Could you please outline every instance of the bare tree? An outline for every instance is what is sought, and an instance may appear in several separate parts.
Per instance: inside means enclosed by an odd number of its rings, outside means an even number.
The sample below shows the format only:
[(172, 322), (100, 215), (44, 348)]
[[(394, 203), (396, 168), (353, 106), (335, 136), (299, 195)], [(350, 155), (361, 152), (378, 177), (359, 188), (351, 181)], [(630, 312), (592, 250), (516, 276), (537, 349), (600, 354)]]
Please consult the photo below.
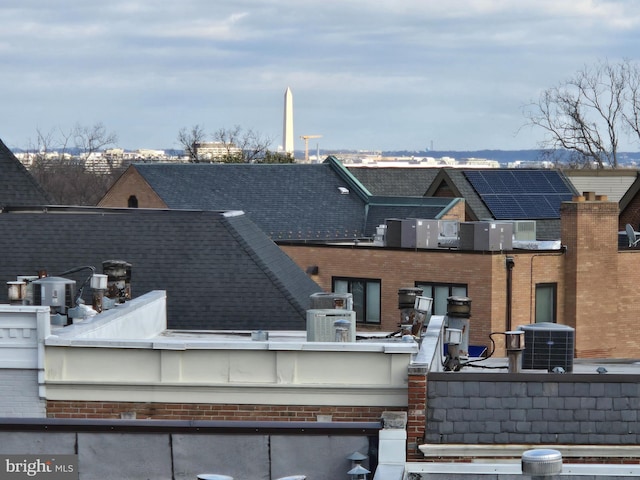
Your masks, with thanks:
[[(99, 170), (87, 168), (86, 160), (93, 154), (116, 141), (116, 135), (108, 132), (100, 122), (91, 127), (82, 126), (78, 124), (70, 130), (55, 129), (47, 132), (38, 129), (36, 133), (36, 143), (28, 148), (31, 161), (27, 168), (39, 184), (58, 204), (73, 205), (94, 205), (99, 201), (122, 170), (122, 165), (109, 164), (106, 169)], [(77, 150), (72, 153), (70, 144)], [(72, 155), (79, 151), (80, 155)]]
[(178, 134), (178, 142), (183, 148), (191, 163), (200, 163), (202, 160), (198, 153), (198, 145), (203, 143), (206, 139), (206, 135), (202, 126), (197, 124), (188, 129), (183, 127)]
[(225, 163), (289, 163), (294, 160), (291, 156), (276, 154), (269, 151), (269, 146), (273, 143), (273, 139), (257, 131), (250, 129), (244, 129), (238, 125), (229, 128), (223, 127), (214, 132), (211, 136), (215, 154), (205, 148), (207, 136), (202, 126), (196, 124), (190, 128), (182, 128), (178, 134), (178, 139), (191, 163), (211, 162), (213, 161)]
[(258, 132), (251, 129), (245, 130), (237, 125), (232, 128), (222, 128), (215, 132), (213, 136), (214, 141), (220, 142), (226, 151), (222, 161), (226, 163), (252, 163), (257, 162), (264, 157), (269, 147), (273, 143), (273, 139)]
[(627, 61), (625, 64), (627, 69), (628, 88), (627, 95), (628, 108), (624, 114), (624, 118), (631, 133), (633, 135), (640, 141), (640, 68), (637, 64), (633, 64)]
[(565, 149), (572, 153), (572, 158), (576, 160), (584, 167), (596, 166), (597, 168), (618, 167), (618, 152), (620, 136), (627, 128), (629, 121), (627, 110), (629, 106), (629, 62), (614, 64), (607, 62), (601, 62), (593, 67), (585, 67), (572, 78), (543, 92), (538, 101), (531, 103), (524, 111), (530, 125), (542, 128), (547, 134), (541, 146), (548, 149)]
[(76, 147), (82, 151), (85, 157), (89, 157), (94, 153), (98, 152), (104, 149), (105, 147), (113, 145), (117, 142), (117, 135), (112, 132), (108, 132), (105, 126), (100, 121), (92, 126), (87, 126), (76, 124), (72, 130), (72, 134)]

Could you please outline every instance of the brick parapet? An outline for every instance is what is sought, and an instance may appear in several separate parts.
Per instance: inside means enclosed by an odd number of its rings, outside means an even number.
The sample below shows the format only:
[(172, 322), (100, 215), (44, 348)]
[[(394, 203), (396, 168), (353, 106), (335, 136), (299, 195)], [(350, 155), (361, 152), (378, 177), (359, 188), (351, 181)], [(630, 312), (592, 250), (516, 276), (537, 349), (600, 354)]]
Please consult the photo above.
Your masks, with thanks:
[(48, 418), (105, 419), (131, 418), (161, 420), (201, 420), (224, 421), (277, 421), (314, 422), (321, 421), (348, 422), (379, 421), (385, 410), (399, 410), (395, 407), (334, 406), (257, 405), (213, 404), (169, 403), (104, 402), (98, 401), (71, 401), (49, 400), (46, 406)]

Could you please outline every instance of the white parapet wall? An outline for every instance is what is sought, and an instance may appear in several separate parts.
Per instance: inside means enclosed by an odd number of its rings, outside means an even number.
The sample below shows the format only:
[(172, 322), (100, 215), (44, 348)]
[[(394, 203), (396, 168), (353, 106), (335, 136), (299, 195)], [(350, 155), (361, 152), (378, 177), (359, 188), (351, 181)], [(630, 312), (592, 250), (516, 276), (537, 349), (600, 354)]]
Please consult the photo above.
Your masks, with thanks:
[(37, 306), (9, 305), (0, 305), (0, 399), (0, 417), (45, 417), (45, 409), (43, 399), (45, 395), (44, 378), (44, 338), (50, 333), (49, 316), (49, 307)]
[(48, 400), (155, 402), (308, 405), (354, 405), (404, 407), (407, 403), (407, 367), (418, 352), (418, 343), (379, 339), (362, 342), (306, 342), (306, 332), (268, 332), (268, 339), (252, 340), (251, 332), (185, 332), (159, 331), (154, 317), (165, 313), (155, 302), (164, 303), (164, 296), (144, 304), (144, 295), (135, 311), (121, 313), (125, 316), (114, 315), (65, 328), (47, 338), (45, 370)]

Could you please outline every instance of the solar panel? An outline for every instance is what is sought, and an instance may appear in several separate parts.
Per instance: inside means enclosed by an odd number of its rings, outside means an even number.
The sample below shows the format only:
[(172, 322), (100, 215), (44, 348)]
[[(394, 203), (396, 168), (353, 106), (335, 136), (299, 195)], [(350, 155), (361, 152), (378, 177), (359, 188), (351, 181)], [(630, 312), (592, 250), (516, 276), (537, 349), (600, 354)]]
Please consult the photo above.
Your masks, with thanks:
[(465, 170), (464, 175), (489, 209), (495, 219), (535, 219), (558, 218), (560, 206), (563, 201), (570, 201), (574, 193), (556, 170), (497, 170)]

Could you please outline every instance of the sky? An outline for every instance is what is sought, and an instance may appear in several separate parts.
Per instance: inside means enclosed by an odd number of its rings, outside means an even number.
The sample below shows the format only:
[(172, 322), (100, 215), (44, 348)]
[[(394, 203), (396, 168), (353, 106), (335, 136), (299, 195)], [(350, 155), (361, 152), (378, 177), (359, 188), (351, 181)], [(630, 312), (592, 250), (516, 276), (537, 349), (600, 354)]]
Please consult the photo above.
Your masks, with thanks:
[[(181, 148), (177, 140), (179, 129), (200, 125), (208, 133), (238, 125), (273, 139), (272, 149), (282, 145), (284, 94), (288, 86), (293, 92), (295, 149), (305, 148), (299, 135), (323, 135), (310, 141), (310, 148), (354, 150), (512, 150), (537, 148), (544, 132), (528, 127), (522, 110), (544, 91), (572, 77), (583, 68), (601, 61), (635, 60), (640, 51), (640, 3), (636, 0), (318, 0), (3, 0), (0, 11), (0, 107), (4, 117), (0, 124), (0, 139), (11, 148), (33, 148), (39, 132), (57, 135), (79, 125), (88, 126), (101, 123), (118, 137), (117, 147), (162, 149)], [(637, 152), (638, 144), (623, 145)]]

